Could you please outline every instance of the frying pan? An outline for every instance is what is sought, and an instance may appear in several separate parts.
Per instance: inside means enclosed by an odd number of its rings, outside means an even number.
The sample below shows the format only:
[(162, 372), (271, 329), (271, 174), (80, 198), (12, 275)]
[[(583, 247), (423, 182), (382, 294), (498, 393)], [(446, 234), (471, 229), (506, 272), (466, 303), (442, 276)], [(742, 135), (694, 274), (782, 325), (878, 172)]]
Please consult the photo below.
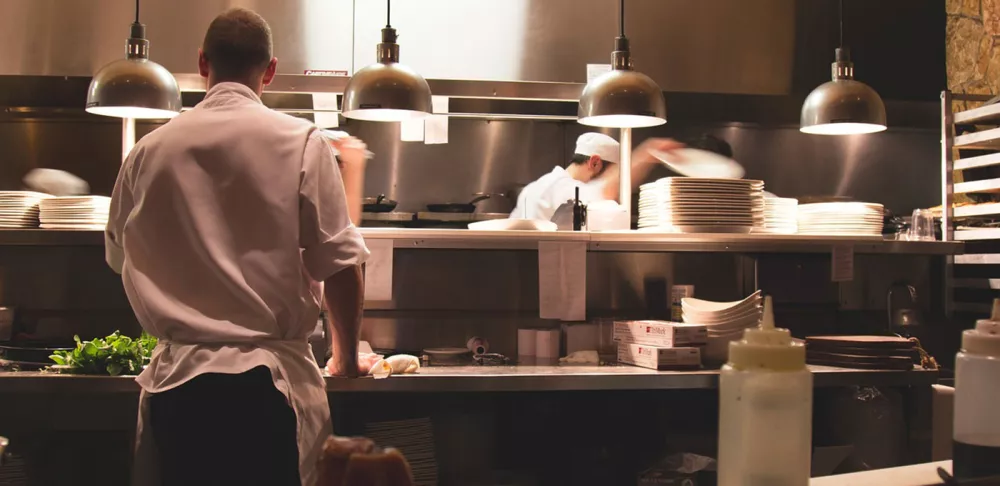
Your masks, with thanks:
[(491, 197), (491, 194), (477, 193), (475, 198), (467, 203), (447, 203), (431, 204), (427, 205), (427, 211), (439, 213), (473, 213), (476, 209), (476, 203)]
[(383, 213), (392, 212), (397, 206), (398, 202), (387, 198), (385, 194), (381, 194), (376, 197), (367, 197), (363, 199), (363, 212), (376, 213)]

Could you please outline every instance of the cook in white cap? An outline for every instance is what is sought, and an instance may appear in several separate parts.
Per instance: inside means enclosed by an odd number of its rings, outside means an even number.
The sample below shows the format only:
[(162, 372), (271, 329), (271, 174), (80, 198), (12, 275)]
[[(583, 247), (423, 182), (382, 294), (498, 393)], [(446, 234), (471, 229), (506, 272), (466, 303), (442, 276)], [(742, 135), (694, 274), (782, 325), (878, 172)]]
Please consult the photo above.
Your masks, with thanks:
[[(550, 220), (560, 205), (574, 199), (576, 190), (580, 189), (580, 198), (584, 203), (601, 200), (617, 200), (619, 190), (617, 165), (620, 159), (620, 144), (610, 136), (589, 131), (578, 137), (573, 156), (564, 167), (557, 166), (553, 170), (525, 187), (521, 192), (510, 218)], [(656, 150), (667, 152), (682, 147), (680, 143), (667, 139), (649, 139), (641, 144), (632, 154), (632, 179), (633, 189), (641, 182), (657, 162), (649, 151)]]

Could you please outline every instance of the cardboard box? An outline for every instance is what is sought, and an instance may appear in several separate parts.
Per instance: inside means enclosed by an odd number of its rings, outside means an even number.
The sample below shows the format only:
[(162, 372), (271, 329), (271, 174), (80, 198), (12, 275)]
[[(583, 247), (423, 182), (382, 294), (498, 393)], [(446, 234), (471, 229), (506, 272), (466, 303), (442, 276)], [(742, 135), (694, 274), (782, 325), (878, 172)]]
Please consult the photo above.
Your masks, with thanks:
[(680, 323), (664, 321), (615, 321), (614, 326), (614, 340), (623, 343), (644, 344), (662, 347), (679, 347), (704, 346), (707, 342), (707, 329), (705, 325)]
[(670, 348), (653, 346), (642, 344), (619, 343), (618, 354), (619, 363), (627, 364), (656, 370), (677, 369), (686, 369), (697, 368), (701, 366), (701, 360), (700, 349), (695, 347), (674, 347)]

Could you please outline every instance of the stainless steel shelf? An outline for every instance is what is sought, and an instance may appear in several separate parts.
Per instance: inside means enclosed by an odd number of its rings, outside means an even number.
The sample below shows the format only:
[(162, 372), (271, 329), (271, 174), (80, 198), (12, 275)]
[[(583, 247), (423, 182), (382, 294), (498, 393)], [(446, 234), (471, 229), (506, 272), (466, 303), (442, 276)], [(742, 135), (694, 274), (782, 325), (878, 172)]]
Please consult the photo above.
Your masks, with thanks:
[(954, 161), (954, 170), (962, 170), (996, 165), (1000, 165), (1000, 153), (991, 153), (989, 154), (964, 158)]
[[(587, 243), (590, 251), (601, 252), (692, 252), (773, 253), (829, 253), (834, 246), (849, 246), (858, 254), (951, 255), (963, 253), (964, 245), (960, 242), (919, 242), (886, 240), (876, 237), (854, 237), (797, 235), (684, 234), (627, 231), (613, 232), (593, 232), (476, 231), (459, 229), (360, 228), (366, 239), (392, 239), (396, 249), (526, 250), (536, 250), (540, 241), (580, 242)], [(83, 246), (104, 245), (103, 233), (99, 231), (31, 230), (0, 230), (0, 246)]]
[[(468, 366), (464, 367), (424, 367), (416, 375), (399, 375), (379, 380), (370, 378), (350, 379), (326, 377), (327, 390), (332, 393), (351, 392), (511, 392), (536, 391), (662, 390), (717, 389), (719, 372), (715, 370), (695, 371), (656, 371), (628, 366), (553, 366), (524, 367), (518, 366), (495, 367)], [(49, 374), (36, 372), (0, 373), (0, 393), (137, 393), (139, 388), (132, 377), (101, 377)], [(869, 386), (928, 386), (938, 381), (937, 371), (858, 370), (821, 366), (809, 366), (814, 374), (814, 387)]]
[(879, 237), (847, 237), (843, 236), (724, 234), (664, 234), (637, 232), (592, 233), (590, 249), (594, 251), (675, 252), (726, 252), (749, 253), (829, 253), (834, 246), (850, 246), (858, 254), (902, 254), (949, 255), (962, 253), (964, 245), (958, 242), (885, 240)]
[[(426, 79), (434, 95), (456, 98), (485, 99), (577, 102), (585, 85), (579, 83), (506, 81), (472, 80)], [(346, 76), (320, 76), (285, 74), (278, 74), (265, 89), (265, 93), (343, 93), (350, 78)], [(205, 92), (205, 80), (198, 73), (174, 73), (182, 92)]]
[(980, 204), (957, 207), (954, 208), (953, 215), (956, 218), (979, 217), (986, 216), (995, 216), (1000, 215), (1000, 203), (986, 203), (984, 204)]
[(954, 184), (954, 194), (981, 193), (996, 193), (1000, 192), (1000, 179), (986, 179), (982, 180), (958, 183)]
[(954, 113), (954, 124), (960, 124), (1000, 125), (1000, 104), (992, 104), (961, 112)]
[(954, 146), (959, 148), (982, 149), (1000, 149), (1000, 128), (995, 128), (962, 135), (954, 137)]

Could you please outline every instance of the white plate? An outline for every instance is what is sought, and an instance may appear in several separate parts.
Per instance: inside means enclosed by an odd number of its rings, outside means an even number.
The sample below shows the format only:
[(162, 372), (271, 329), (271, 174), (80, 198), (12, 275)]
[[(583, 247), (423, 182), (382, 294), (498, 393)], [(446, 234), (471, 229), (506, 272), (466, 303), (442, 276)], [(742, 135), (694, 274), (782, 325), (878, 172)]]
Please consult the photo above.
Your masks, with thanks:
[(756, 306), (762, 299), (760, 290), (758, 290), (743, 299), (736, 301), (721, 302), (704, 300), (691, 297), (686, 297), (681, 299), (681, 307), (704, 313), (716, 313), (729, 310), (736, 308), (748, 308)]
[(462, 355), (473, 352), (467, 348), (449, 347), (442, 347), (440, 348), (427, 348), (422, 351), (427, 354), (433, 354), (451, 356)]
[(741, 234), (749, 234), (752, 229), (752, 225), (741, 226), (729, 225), (675, 225), (674, 228), (681, 232), (694, 234), (701, 233)]
[(742, 166), (734, 160), (712, 152), (690, 148), (685, 148), (672, 151), (668, 153), (651, 149), (650, 154), (678, 173), (689, 177), (708, 178), (741, 178), (745, 172)]
[(559, 228), (556, 224), (550, 221), (523, 219), (499, 219), (472, 223), (467, 226), (471, 230), (494, 231), (516, 230), (519, 231), (555, 231)]
[(66, 224), (42, 224), (39, 226), (43, 229), (68, 230), (104, 230), (106, 227), (106, 225), (88, 225)]

